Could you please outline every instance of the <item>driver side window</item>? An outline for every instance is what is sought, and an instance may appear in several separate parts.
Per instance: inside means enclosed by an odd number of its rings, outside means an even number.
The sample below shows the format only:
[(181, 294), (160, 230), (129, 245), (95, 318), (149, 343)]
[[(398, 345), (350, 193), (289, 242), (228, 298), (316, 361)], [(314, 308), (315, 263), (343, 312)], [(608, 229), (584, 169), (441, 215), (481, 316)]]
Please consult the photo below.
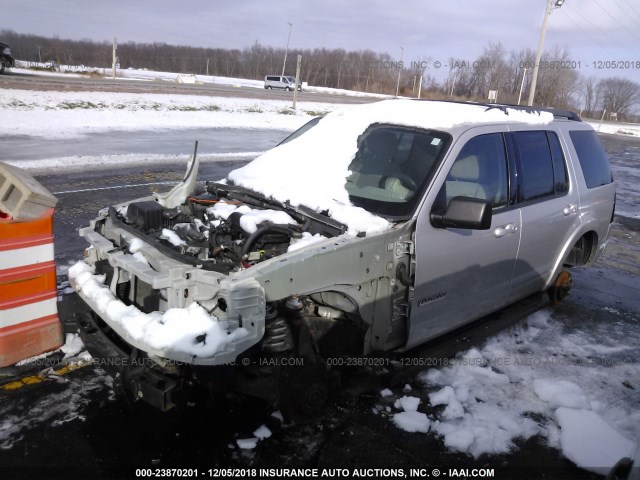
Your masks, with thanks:
[(490, 201), (494, 209), (507, 205), (508, 195), (508, 180), (507, 163), (502, 133), (480, 135), (468, 141), (461, 150), (446, 178), (438, 197), (448, 205), (451, 199), (457, 196), (476, 198)]

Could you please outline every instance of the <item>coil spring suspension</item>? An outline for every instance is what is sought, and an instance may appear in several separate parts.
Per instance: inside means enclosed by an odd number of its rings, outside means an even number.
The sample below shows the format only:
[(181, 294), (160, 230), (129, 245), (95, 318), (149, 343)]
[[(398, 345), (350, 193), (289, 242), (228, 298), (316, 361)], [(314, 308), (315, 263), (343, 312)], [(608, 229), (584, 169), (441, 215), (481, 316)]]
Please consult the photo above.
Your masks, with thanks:
[(277, 308), (272, 304), (268, 304), (266, 312), (266, 322), (265, 333), (262, 345), (264, 353), (279, 353), (292, 350), (294, 347), (293, 335), (290, 327), (286, 319), (277, 316)]

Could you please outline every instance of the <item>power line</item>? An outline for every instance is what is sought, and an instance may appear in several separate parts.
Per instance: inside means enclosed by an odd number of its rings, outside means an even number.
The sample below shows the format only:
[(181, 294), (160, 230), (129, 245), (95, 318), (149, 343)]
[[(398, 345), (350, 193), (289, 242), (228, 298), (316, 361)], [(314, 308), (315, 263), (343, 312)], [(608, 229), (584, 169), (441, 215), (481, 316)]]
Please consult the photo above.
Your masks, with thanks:
[(622, 22), (621, 22), (617, 19), (607, 10), (600, 5), (597, 0), (593, 0), (596, 5), (610, 17), (613, 21), (617, 23), (628, 32), (633, 36), (639, 40), (640, 40), (640, 36), (639, 38), (633, 31), (629, 30), (627, 26)]
[(636, 16), (637, 17), (633, 20), (636, 21), (640, 22), (640, 14), (637, 13), (631, 9), (629, 4), (629, 7), (624, 7), (620, 4), (617, 2), (620, 0), (612, 0), (613, 2), (623, 14), (623, 15), (630, 16), (633, 12)]
[[(603, 36), (612, 40), (621, 48), (626, 51), (632, 56), (635, 56), (635, 54), (629, 50), (627, 46), (620, 44), (617, 40), (594, 24), (587, 18), (578, 11), (573, 9), (568, 3), (567, 7), (595, 29), (600, 32)], [(559, 10), (564, 12), (564, 9)]]
[(624, 0), (625, 2), (634, 13), (640, 17), (640, 12), (638, 12), (635, 8), (630, 2), (629, 0)]
[(600, 41), (599, 41), (594, 38), (586, 31), (572, 18), (568, 15), (564, 9), (561, 9), (560, 12), (568, 18), (573, 24), (577, 26), (580, 31), (586, 36), (599, 48), (608, 56), (613, 56), (611, 52), (606, 49), (602, 46)]

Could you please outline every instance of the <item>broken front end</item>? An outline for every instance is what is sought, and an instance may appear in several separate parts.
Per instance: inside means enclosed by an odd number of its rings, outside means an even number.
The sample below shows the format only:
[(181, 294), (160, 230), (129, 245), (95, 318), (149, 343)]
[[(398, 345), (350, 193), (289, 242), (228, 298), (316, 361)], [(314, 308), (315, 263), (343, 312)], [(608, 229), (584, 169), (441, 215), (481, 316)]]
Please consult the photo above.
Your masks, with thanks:
[(395, 278), (395, 271), (411, 272), (410, 252), (396, 246), (411, 243), (407, 224), (377, 235), (357, 236), (346, 234), (346, 227), (323, 213), (279, 203), (244, 188), (211, 182), (198, 190), (188, 177), (168, 195), (145, 198), (105, 209), (80, 233), (90, 244), (84, 259), (69, 269), (70, 282), (82, 301), (70, 306), (84, 343), (96, 362), (116, 380), (116, 386), (130, 401), (141, 400), (167, 411), (184, 402), (191, 392), (237, 392), (262, 398), (292, 417), (312, 415), (326, 401), (331, 376), (325, 359), (340, 356), (357, 356), (398, 347), (405, 342), (409, 287)]

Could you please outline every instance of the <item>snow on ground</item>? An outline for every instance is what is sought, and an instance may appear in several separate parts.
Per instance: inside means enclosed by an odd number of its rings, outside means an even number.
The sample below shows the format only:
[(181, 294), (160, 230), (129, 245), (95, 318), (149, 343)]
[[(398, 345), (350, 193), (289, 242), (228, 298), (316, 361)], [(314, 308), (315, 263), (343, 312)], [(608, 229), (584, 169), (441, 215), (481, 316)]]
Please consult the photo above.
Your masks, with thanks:
[[(551, 311), (543, 310), (530, 316), (526, 323), (489, 339), (484, 346), (461, 353), (444, 368), (426, 370), (417, 377), (428, 391), (428, 402), (435, 411), (434, 417), (429, 419), (431, 432), (441, 437), (447, 448), (473, 455), (505, 453), (515, 448), (515, 441), (540, 435), (553, 447), (561, 449), (564, 455), (579, 466), (600, 473), (605, 473), (621, 458), (632, 454), (636, 443), (640, 441), (640, 414), (636, 390), (640, 385), (640, 364), (633, 351), (640, 340), (638, 332), (625, 330), (622, 325), (600, 324), (593, 328), (568, 332), (561, 319), (551, 319)], [(394, 425), (408, 431), (419, 431), (415, 421), (404, 421), (399, 415), (407, 412), (407, 396), (396, 401), (395, 407), (405, 411), (393, 416)]]
[(238, 439), (237, 438), (236, 443), (240, 449), (248, 450), (256, 448), (258, 442), (263, 440), (272, 436), (272, 432), (266, 425), (262, 425), (257, 429), (253, 432), (253, 437)]
[[(90, 402), (92, 392), (101, 392), (98, 396), (107, 397), (104, 392), (112, 389), (112, 380), (103, 374), (96, 374), (91, 376), (80, 378), (69, 376), (51, 378), (47, 381), (56, 381), (64, 385), (59, 392), (46, 395), (39, 398), (38, 402), (34, 403), (30, 397), (15, 397), (9, 402), (0, 402), (0, 449), (11, 449), (13, 444), (23, 439), (32, 428), (55, 427), (71, 421), (79, 420), (83, 421), (86, 417), (81, 413)], [(112, 390), (108, 400), (114, 399)]]
[(65, 339), (65, 344), (59, 349), (65, 354), (63, 359), (67, 359), (76, 356), (84, 350), (84, 345), (82, 341), (77, 333), (67, 333)]
[(604, 122), (601, 124), (596, 121), (589, 121), (585, 123), (587, 123), (593, 127), (597, 131), (602, 133), (619, 135), (628, 136), (640, 137), (640, 125), (636, 124), (621, 123), (615, 122)]
[(48, 138), (62, 138), (77, 137), (90, 132), (106, 132), (112, 130), (131, 130), (178, 129), (208, 127), (250, 128), (292, 130), (296, 129), (312, 118), (337, 108), (337, 105), (314, 102), (298, 102), (298, 108), (294, 111), (290, 100), (265, 100), (218, 97), (199, 95), (96, 92), (76, 92), (34, 91), (3, 89), (0, 94), (0, 135), (24, 135)]
[[(81, 412), (90, 401), (90, 393), (96, 391), (111, 390), (114, 382), (103, 374), (97, 374), (85, 379), (76, 379), (71, 376), (61, 376), (55, 372), (55, 368), (62, 366), (57, 361), (51, 362), (47, 360), (54, 352), (48, 352), (17, 362), (16, 367), (29, 365), (46, 367), (38, 374), (44, 381), (51, 381), (63, 384), (64, 388), (57, 392), (41, 397), (37, 403), (33, 405), (28, 397), (15, 397), (12, 402), (0, 402), (0, 449), (11, 449), (14, 443), (24, 438), (29, 429), (43, 425), (56, 426), (75, 420), (85, 420)], [(92, 361), (92, 357), (85, 351), (84, 346), (78, 334), (66, 334), (65, 344), (58, 350), (63, 353), (62, 364), (69, 365), (87, 363)], [(112, 391), (108, 396), (109, 400), (113, 400), (114, 396)]]
[[(31, 160), (3, 160), (4, 162), (38, 174), (43, 174), (57, 172), (62, 168), (67, 172), (89, 170), (98, 170), (120, 166), (129, 167), (134, 165), (149, 164), (157, 165), (183, 163), (188, 159), (188, 155), (178, 154), (109, 154), (107, 155), (81, 155)], [(198, 160), (202, 163), (210, 162), (251, 160), (264, 152), (254, 151), (247, 152), (198, 154)], [(171, 185), (176, 182), (166, 182)]]

